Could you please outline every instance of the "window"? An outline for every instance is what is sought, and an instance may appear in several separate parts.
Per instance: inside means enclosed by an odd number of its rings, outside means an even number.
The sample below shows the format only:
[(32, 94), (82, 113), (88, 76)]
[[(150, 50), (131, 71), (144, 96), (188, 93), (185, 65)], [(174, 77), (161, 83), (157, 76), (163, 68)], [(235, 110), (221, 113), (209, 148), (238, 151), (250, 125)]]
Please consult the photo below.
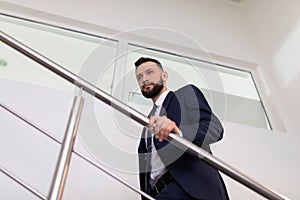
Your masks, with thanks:
[(127, 59), (126, 85), (124, 95), (124, 99), (128, 101), (134, 107), (145, 110), (149, 110), (149, 106), (151, 105), (151, 101), (144, 98), (140, 92), (140, 90), (136, 82), (134, 73), (135, 73), (134, 63), (140, 56), (156, 58), (163, 64), (164, 70), (168, 72), (169, 75), (168, 86), (171, 90), (175, 90), (187, 84), (193, 84), (200, 88), (206, 97), (215, 113), (218, 115), (221, 120), (270, 129), (269, 123), (261, 100), (252, 77), (251, 72), (232, 68), (227, 66), (221, 66), (211, 62), (208, 62), (160, 51), (141, 47), (134, 45), (129, 45)]
[[(83, 78), (108, 93), (111, 93), (112, 82), (113, 78), (118, 42), (104, 38), (81, 33), (43, 24), (28, 21), (6, 16), (0, 14), (0, 26), (2, 31), (15, 39), (19, 41), (75, 74)], [(16, 56), (11, 54), (12, 51), (6, 51), (6, 45), (2, 43), (1, 46), (1, 55), (8, 65), (0, 70), (0, 78), (10, 79), (49, 87), (66, 88), (66, 86), (59, 83), (51, 78), (52, 75), (46, 72), (42, 73), (41, 70), (27, 63), (25, 67), (23, 62), (16, 62)]]
[[(205, 95), (215, 113), (219, 116), (221, 120), (269, 129), (271, 129), (264, 107), (252, 77), (251, 72), (232, 68), (229, 66), (221, 66), (212, 62), (203, 61), (196, 58), (191, 58), (184, 55), (179, 56), (171, 53), (152, 49), (148, 49), (140, 46), (126, 43), (127, 47), (127, 52), (121, 52), (117, 55), (118, 42), (114, 40), (68, 30), (51, 26), (27, 21), (2, 15), (0, 15), (0, 26), (3, 31), (59, 64), (108, 93), (112, 95), (112, 85), (119, 81), (114, 79), (114, 70), (121, 70), (122, 75), (124, 71), (123, 66), (119, 66), (115, 69), (116, 60), (125, 54), (127, 62), (124, 77), (125, 82), (121, 84), (123, 96), (122, 99), (130, 104), (137, 109), (147, 112), (151, 102), (142, 96), (135, 79), (133, 62), (141, 56), (147, 56), (156, 58), (162, 62), (166, 71), (169, 73), (169, 78), (168, 85), (170, 89), (175, 90), (186, 84), (191, 83), (199, 87)], [(2, 55), (6, 58), (7, 66), (0, 71), (0, 77), (10, 79), (53, 87), (58, 87), (59, 82), (53, 80), (46, 75), (38, 72), (42, 70), (30, 69), (30, 72), (19, 63), (13, 62), (12, 56), (6, 51), (4, 46)]]

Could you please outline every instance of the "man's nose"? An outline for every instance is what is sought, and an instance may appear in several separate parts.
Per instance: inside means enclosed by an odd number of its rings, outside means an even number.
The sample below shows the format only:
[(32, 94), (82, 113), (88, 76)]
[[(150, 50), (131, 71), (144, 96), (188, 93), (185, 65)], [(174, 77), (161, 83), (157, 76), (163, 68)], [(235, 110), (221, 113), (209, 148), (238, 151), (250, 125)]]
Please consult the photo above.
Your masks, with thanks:
[(145, 79), (142, 81), (143, 85), (150, 83), (151, 82), (147, 79)]
[(149, 79), (147, 75), (143, 75), (142, 79), (142, 83), (150, 82), (149, 81)]

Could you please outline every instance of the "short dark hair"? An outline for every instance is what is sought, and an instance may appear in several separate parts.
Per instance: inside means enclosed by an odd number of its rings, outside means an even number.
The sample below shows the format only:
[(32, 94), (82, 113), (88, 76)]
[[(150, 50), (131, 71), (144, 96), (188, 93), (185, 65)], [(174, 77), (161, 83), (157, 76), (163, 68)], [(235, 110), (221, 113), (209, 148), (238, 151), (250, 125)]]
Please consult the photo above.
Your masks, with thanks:
[(142, 64), (146, 62), (153, 62), (157, 64), (157, 66), (158, 66), (163, 70), (162, 64), (157, 60), (152, 58), (146, 57), (140, 57), (135, 63), (135, 64), (136, 69)]

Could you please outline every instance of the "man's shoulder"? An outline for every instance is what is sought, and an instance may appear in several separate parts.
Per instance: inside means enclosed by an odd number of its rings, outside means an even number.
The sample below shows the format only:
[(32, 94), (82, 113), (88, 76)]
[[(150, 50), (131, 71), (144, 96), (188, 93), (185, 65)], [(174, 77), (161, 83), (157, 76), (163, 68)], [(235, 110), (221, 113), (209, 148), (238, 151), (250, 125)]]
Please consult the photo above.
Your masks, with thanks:
[(194, 93), (202, 93), (199, 88), (192, 84), (187, 84), (189, 85), (186, 85), (182, 87), (175, 91), (175, 94), (178, 95), (184, 95)]
[(180, 102), (185, 102), (185, 104), (190, 105), (195, 105), (196, 102), (202, 103), (200, 104), (204, 103), (208, 105), (208, 103), (204, 95), (200, 89), (194, 85), (192, 84), (188, 84), (175, 91), (175, 95)]
[(192, 84), (188, 84), (180, 88), (173, 92), (171, 90), (164, 101), (165, 105), (167, 105), (171, 102), (196, 102), (200, 99), (205, 99), (203, 94), (200, 90), (199, 88)]

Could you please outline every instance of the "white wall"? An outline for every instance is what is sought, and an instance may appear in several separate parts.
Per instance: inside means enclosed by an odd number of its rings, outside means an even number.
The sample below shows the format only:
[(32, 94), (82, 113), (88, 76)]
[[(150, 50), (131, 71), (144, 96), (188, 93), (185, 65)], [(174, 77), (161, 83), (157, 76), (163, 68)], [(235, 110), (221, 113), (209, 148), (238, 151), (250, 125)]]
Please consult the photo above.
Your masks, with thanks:
[[(300, 198), (297, 188), (297, 181), (300, 177), (298, 170), (300, 166), (298, 134), (295, 129), (297, 123), (296, 119), (299, 112), (296, 102), (300, 98), (294, 95), (299, 79), (297, 56), (292, 53), (297, 50), (297, 46), (292, 45), (299, 41), (295, 31), (300, 31), (296, 27), (298, 15), (296, 11), (297, 1), (292, 1), (288, 6), (281, 1), (260, 1), (252, 0), (246, 1), (241, 7), (234, 4), (219, 0), (205, 0), (173, 1), (169, 0), (161, 1), (126, 1), (126, 5), (123, 1), (63, 1), (11, 0), (7, 2), (34, 9), (28, 13), (24, 8), (1, 2), (1, 9), (8, 9), (1, 12), (15, 13), (17, 15), (36, 17), (45, 16), (40, 20), (49, 21), (53, 20), (56, 24), (61, 19), (69, 18), (121, 31), (128, 31), (140, 34), (147, 34), (145, 27), (159, 27), (163, 29), (171, 29), (191, 39), (181, 40), (168, 36), (166, 31), (151, 31), (149, 37), (164, 41), (193, 48), (197, 48), (193, 40), (209, 52), (223, 56), (230, 57), (259, 64), (260, 69), (265, 76), (268, 89), (267, 97), (273, 100), (288, 133), (269, 132), (265, 130), (228, 123), (224, 124), (226, 132), (225, 139), (213, 148), (217, 155), (245, 173), (293, 199)], [(257, 195), (242, 189), (230, 180), (226, 179), (232, 199), (260, 199)], [(68, 191), (75, 190), (77, 184), (74, 184)], [(47, 13), (57, 15), (47, 18)], [(129, 179), (134, 182), (135, 178), (128, 175)], [(280, 12), (280, 18), (274, 18)], [(94, 190), (95, 195), (102, 195)], [(273, 22), (267, 26), (265, 22)], [(81, 168), (74, 172), (80, 173)], [(287, 68), (284, 63), (289, 63)], [(132, 29), (143, 29), (138, 31)], [(285, 95), (286, 99), (281, 99)], [(285, 103), (288, 98), (289, 103)]]
[(287, 1), (281, 0), (272, 1), (272, 0), (252, 0), (243, 2), (243, 10), (251, 28), (253, 37), (255, 37), (258, 45), (259, 62), (269, 87), (271, 91), (268, 98), (272, 98), (276, 104), (281, 116), (284, 121), (287, 132), (291, 134), (294, 132), (299, 139), (300, 135), (297, 127), (300, 111), (300, 107), (298, 103), (300, 99), (298, 92), (300, 88), (300, 60), (298, 54), (300, 47), (300, 14), (298, 10), (300, 2), (296, 0)]
[[(125, 2), (116, 0), (112, 0), (108, 2), (104, 0), (95, 0), (83, 1), (79, 0), (69, 1), (44, 1), (32, 0), (28, 1), (24, 0), (11, 0), (3, 2), (8, 2), (53, 14), (70, 18), (89, 23), (121, 31), (131, 31), (138, 29), (153, 27), (164, 29), (169, 29), (185, 35), (201, 45), (210, 52), (230, 57), (233, 57), (245, 60), (255, 61), (257, 56), (255, 44), (247, 31), (247, 26), (240, 10), (236, 5), (226, 3), (220, 0), (192, 0), (186, 1), (178, 0), (148, 1), (128, 0)], [(151, 35), (163, 41), (170, 41), (178, 45), (185, 44), (186, 41), (179, 41), (167, 35)], [(143, 31), (142, 34), (148, 34)]]

